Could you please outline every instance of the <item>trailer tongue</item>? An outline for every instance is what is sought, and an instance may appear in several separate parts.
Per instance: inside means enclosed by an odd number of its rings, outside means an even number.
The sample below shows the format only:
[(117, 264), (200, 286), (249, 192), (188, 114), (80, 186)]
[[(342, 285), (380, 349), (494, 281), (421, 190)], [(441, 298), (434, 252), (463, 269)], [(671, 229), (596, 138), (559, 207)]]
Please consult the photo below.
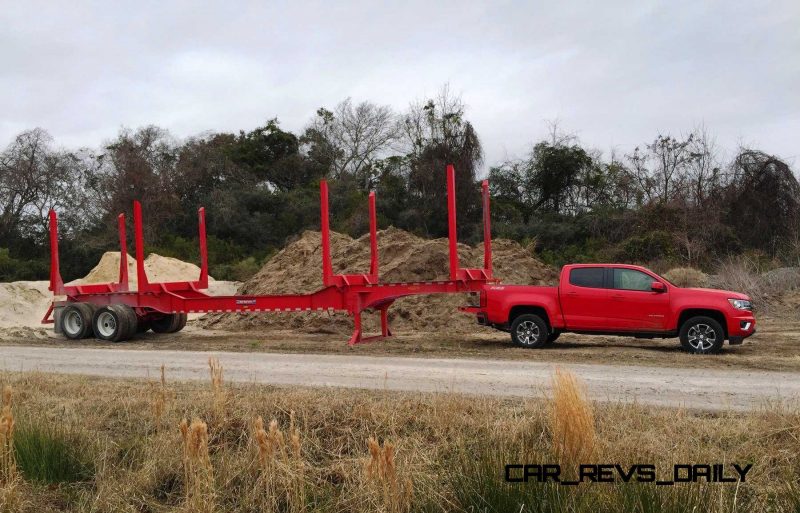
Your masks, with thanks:
[[(469, 269), (460, 267), (457, 246), (455, 180), (453, 165), (447, 165), (450, 280), (394, 283), (380, 281), (379, 269), (375, 192), (369, 194), (370, 236), (370, 268), (368, 274), (334, 274), (331, 259), (328, 196), (328, 184), (323, 180), (320, 184), (320, 198), (323, 288), (311, 294), (238, 296), (211, 296), (203, 291), (208, 288), (208, 266), (204, 207), (198, 210), (200, 262), (200, 275), (196, 281), (166, 282), (150, 282), (145, 271), (143, 226), (141, 205), (137, 200), (133, 206), (136, 268), (138, 284), (136, 290), (129, 290), (125, 214), (119, 214), (120, 269), (118, 282), (84, 285), (65, 285), (59, 271), (57, 214), (52, 209), (49, 214), (51, 255), (50, 290), (57, 296), (66, 296), (66, 300), (53, 302), (43, 318), (42, 323), (55, 323), (55, 330), (73, 339), (95, 336), (104, 340), (119, 341), (129, 339), (138, 331), (174, 332), (183, 328), (188, 313), (223, 312), (227, 313), (324, 311), (346, 311), (353, 317), (354, 330), (349, 342), (350, 346), (391, 336), (387, 311), (397, 298), (414, 295), (479, 292), (486, 282), (496, 282), (492, 275), (491, 237), (488, 182), (482, 182), (484, 245), (484, 268)], [(360, 316), (364, 310), (376, 310), (380, 313), (381, 334), (364, 338)]]

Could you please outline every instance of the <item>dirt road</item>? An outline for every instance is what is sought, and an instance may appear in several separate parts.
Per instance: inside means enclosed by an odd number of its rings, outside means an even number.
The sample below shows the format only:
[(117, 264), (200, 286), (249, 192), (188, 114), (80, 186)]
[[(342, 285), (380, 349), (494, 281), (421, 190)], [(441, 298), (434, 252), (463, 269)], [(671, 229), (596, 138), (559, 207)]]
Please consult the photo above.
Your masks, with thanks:
[[(284, 385), (325, 386), (432, 392), (454, 392), (503, 396), (537, 396), (545, 393), (555, 364), (543, 362), (478, 359), (457, 359), (290, 354), (268, 353), (125, 350), (82, 348), (0, 346), (0, 368), (9, 371), (39, 371), (114, 377), (133, 377), (156, 376), (161, 363), (166, 365), (172, 378), (181, 380), (208, 379), (207, 358), (216, 355), (223, 364), (227, 381)], [(795, 403), (800, 396), (800, 373), (708, 369), (658, 368), (650, 366), (590, 364), (562, 364), (583, 379), (593, 399), (717, 410), (727, 409), (744, 410), (778, 400)]]

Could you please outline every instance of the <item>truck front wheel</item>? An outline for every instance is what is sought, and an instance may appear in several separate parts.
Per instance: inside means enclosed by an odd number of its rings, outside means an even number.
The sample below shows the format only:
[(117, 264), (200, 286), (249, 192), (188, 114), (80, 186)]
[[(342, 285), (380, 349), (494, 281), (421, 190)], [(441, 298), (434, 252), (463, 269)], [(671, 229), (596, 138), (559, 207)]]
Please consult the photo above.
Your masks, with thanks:
[(549, 332), (547, 325), (543, 319), (537, 315), (533, 314), (523, 314), (516, 317), (512, 323), (511, 328), (511, 337), (514, 344), (521, 347), (530, 348), (538, 348), (543, 346), (548, 342)]
[(719, 322), (712, 318), (704, 316), (697, 316), (686, 320), (680, 328), (679, 338), (682, 346), (688, 351), (698, 354), (709, 354), (718, 352), (723, 345), (725, 334)]

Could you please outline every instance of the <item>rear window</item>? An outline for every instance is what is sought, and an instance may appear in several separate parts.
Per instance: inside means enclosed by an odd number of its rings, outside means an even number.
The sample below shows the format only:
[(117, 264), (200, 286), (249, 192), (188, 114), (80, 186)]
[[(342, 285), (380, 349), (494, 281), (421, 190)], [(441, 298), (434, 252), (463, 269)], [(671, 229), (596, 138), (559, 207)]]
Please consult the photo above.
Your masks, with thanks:
[(570, 270), (569, 281), (571, 285), (592, 288), (604, 288), (604, 276), (605, 268), (599, 267), (589, 267), (585, 268), (575, 268)]

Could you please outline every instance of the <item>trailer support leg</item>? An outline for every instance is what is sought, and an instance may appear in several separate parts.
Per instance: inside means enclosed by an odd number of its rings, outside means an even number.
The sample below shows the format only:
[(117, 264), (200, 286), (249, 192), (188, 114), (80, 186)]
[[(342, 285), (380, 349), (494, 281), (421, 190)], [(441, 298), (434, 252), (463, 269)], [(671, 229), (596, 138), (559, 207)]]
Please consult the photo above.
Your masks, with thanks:
[(348, 345), (352, 346), (356, 344), (361, 343), (362, 339), (361, 316), (361, 311), (357, 311), (353, 313), (354, 325), (354, 330), (352, 335), (348, 342)]

